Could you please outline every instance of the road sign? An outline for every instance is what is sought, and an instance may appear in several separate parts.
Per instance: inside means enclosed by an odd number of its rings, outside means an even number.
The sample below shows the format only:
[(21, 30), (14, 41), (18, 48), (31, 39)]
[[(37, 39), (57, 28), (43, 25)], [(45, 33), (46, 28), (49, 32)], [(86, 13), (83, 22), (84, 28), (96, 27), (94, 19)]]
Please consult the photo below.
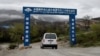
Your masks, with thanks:
[(64, 9), (60, 8), (49, 8), (37, 7), (23, 7), (24, 11), (23, 9), (23, 13), (38, 14), (46, 14), (59, 15), (73, 15), (71, 14), (76, 15), (77, 14), (77, 10), (75, 9), (70, 9), (62, 8)]

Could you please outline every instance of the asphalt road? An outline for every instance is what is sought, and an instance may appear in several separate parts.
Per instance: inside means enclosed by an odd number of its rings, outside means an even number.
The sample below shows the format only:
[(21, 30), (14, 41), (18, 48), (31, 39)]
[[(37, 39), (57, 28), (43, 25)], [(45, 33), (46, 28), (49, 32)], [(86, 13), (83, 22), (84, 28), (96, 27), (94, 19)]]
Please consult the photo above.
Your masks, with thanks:
[(75, 48), (67, 47), (66, 48), (61, 46), (59, 46), (57, 50), (55, 49), (48, 48), (42, 49), (40, 49), (40, 44), (38, 43), (34, 44), (32, 44), (32, 48), (28, 49), (20, 50), (19, 49), (7, 51), (7, 50), (0, 51), (0, 56), (100, 56), (100, 47), (96, 47), (82, 48), (77, 48), (79, 47)]

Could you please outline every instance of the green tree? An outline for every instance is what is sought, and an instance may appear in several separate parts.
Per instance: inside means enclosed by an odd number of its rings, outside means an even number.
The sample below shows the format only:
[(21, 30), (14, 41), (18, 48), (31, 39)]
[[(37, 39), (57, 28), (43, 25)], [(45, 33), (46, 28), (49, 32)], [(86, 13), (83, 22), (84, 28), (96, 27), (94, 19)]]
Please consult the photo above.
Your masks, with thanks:
[(97, 35), (94, 37), (98, 39), (96, 40), (100, 40), (100, 24), (94, 24), (92, 25), (91, 26), (91, 32), (92, 30), (93, 34)]
[(23, 30), (24, 30), (23, 24), (19, 23), (15, 23), (14, 25), (15, 26), (9, 29), (9, 33), (10, 37), (13, 42), (21, 42), (21, 38), (23, 34)]

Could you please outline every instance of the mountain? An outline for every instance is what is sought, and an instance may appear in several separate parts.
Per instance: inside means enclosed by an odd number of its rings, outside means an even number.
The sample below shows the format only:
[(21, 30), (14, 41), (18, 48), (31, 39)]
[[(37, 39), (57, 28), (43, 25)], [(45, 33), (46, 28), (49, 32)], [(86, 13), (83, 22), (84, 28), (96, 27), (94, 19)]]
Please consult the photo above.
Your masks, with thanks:
[(22, 15), (21, 11), (13, 10), (7, 10), (3, 9), (5, 10), (0, 10), (0, 14), (4, 14), (15, 15)]
[[(5, 25), (13, 25), (15, 23), (20, 23), (24, 24), (24, 19), (15, 19), (11, 20), (8, 20), (0, 22), (0, 26)], [(33, 17), (32, 16), (30, 21), (32, 25), (37, 24), (43, 24), (41, 25), (47, 24), (52, 22), (45, 21), (39, 20), (41, 19), (36, 19)]]
[(21, 11), (11, 10), (0, 10), (0, 22), (9, 20), (18, 19), (22, 19), (23, 17), (23, 13), (22, 15)]
[(50, 22), (60, 22), (67, 21), (67, 19), (60, 18), (56, 16), (39, 16), (38, 20)]
[[(12, 10), (8, 10), (2, 9), (4, 10), (0, 10), (0, 22), (5, 21), (18, 19), (23, 19), (25, 17), (22, 15), (25, 15), (21, 12), (23, 11)], [(66, 20), (55, 16), (51, 17), (53, 16), (47, 16), (49, 15), (45, 16), (38, 15), (37, 21), (38, 20), (50, 22), (60, 21), (64, 21)], [(33, 16), (32, 15), (32, 17), (33, 17)]]
[(100, 21), (100, 17), (98, 17), (96, 18), (91, 19), (94, 20)]

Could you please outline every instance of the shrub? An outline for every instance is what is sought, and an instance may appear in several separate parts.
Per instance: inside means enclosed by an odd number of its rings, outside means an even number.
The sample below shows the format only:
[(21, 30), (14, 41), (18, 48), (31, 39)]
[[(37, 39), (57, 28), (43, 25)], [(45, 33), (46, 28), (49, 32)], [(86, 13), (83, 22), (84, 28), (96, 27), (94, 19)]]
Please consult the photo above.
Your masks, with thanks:
[(8, 48), (10, 49), (14, 49), (19, 46), (15, 44), (10, 44)]
[(2, 47), (0, 45), (0, 50), (2, 50)]
[(98, 41), (99, 38), (97, 36), (94, 32), (88, 32), (90, 33), (82, 34), (77, 35), (77, 44), (80, 46), (86, 47), (93, 46), (100, 46), (99, 42), (100, 44), (100, 41)]
[(62, 41), (67, 42), (69, 40), (69, 36), (64, 35), (66, 36), (60, 35), (60, 37), (58, 37), (58, 41)]

